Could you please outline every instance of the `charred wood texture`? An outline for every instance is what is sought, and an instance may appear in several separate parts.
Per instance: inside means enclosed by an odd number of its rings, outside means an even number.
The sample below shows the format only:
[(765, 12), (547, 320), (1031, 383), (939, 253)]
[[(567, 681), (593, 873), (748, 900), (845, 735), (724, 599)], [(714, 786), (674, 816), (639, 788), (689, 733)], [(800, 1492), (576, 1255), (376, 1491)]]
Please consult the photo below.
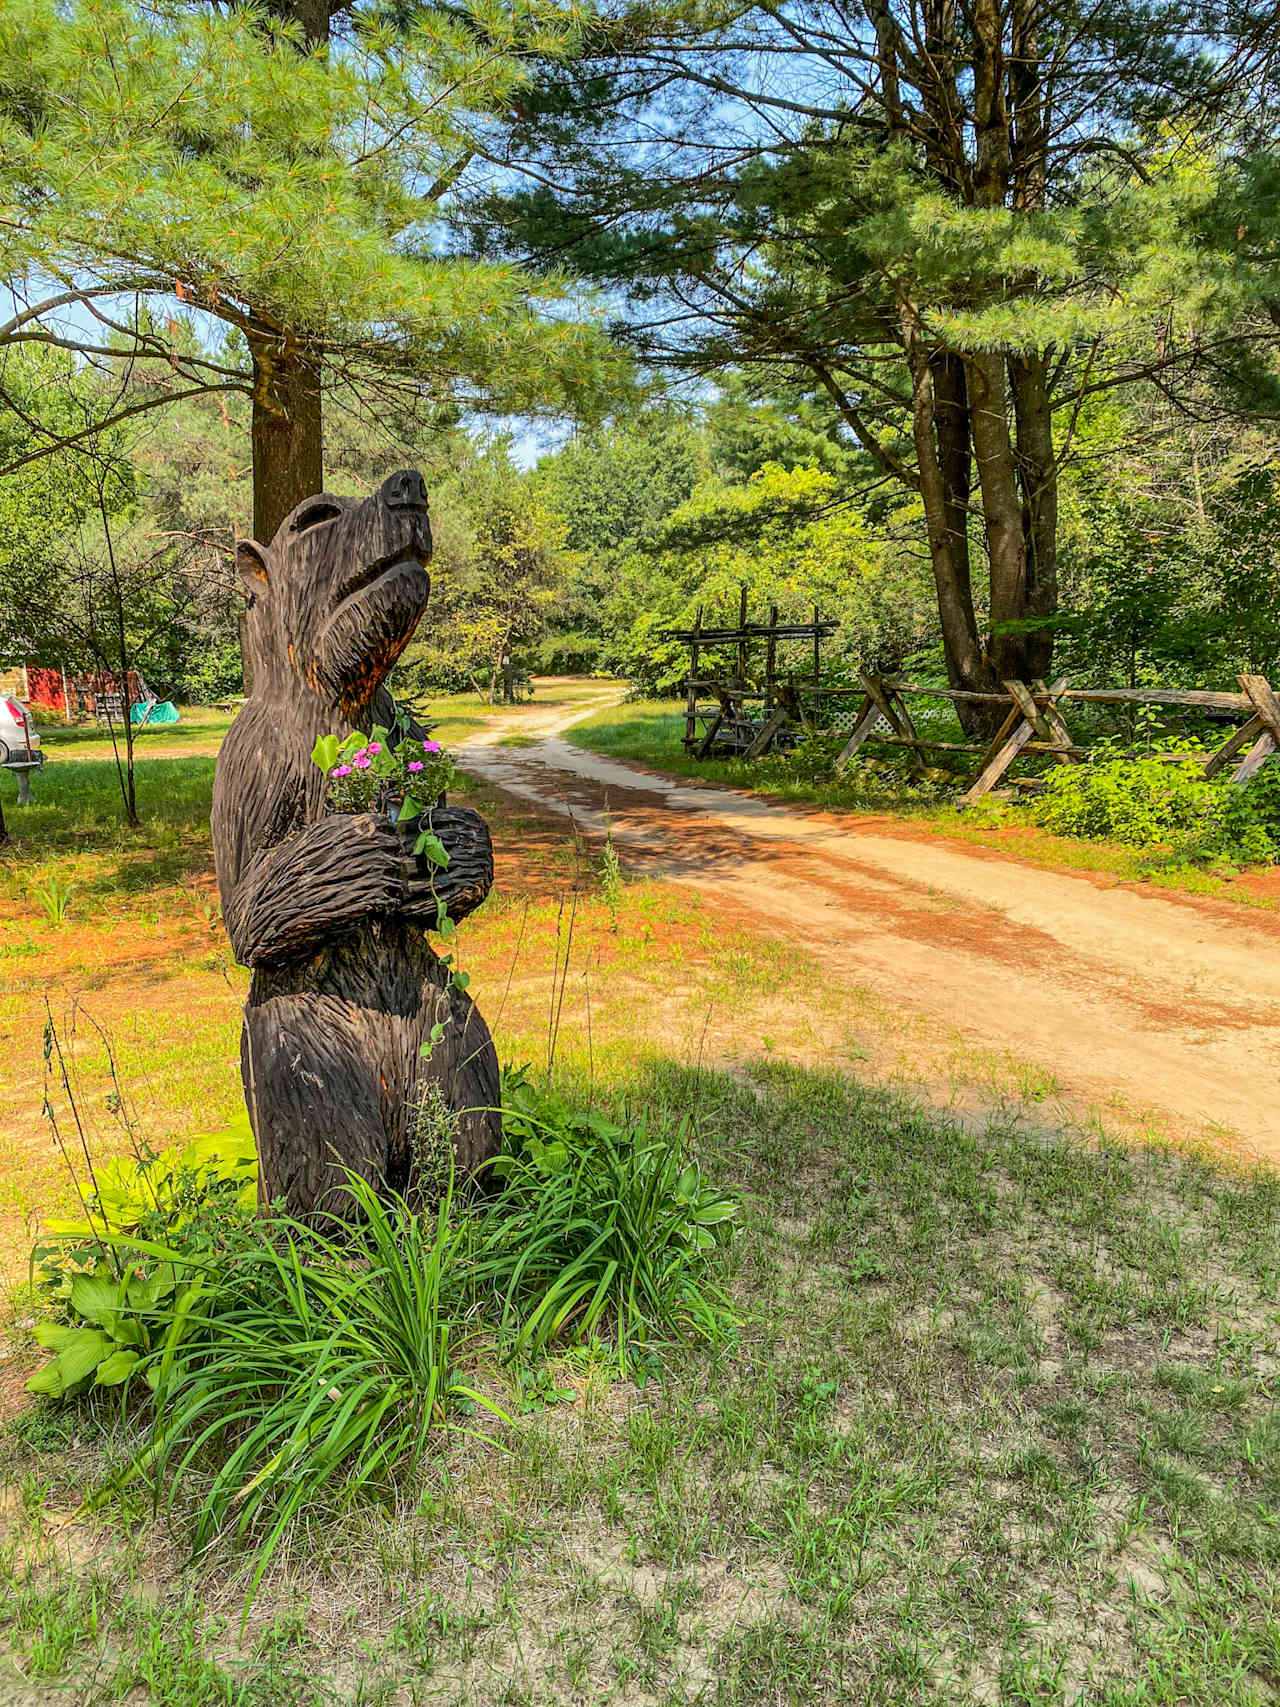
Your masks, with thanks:
[(318, 736), (391, 721), (383, 681), (427, 607), (431, 543), (425, 486), (416, 471), (403, 471), (366, 501), (323, 494), (300, 503), (283, 521), (269, 544), (242, 542), (236, 556), (249, 598), (243, 633), (250, 693), (219, 754), (214, 786), (213, 837), (224, 916), (236, 958), (254, 971), (242, 1036), (242, 1073), (260, 1158), (261, 1196), (304, 1218), (338, 1211), (343, 1170), (414, 1198), (418, 1110), (437, 1093), (454, 1118), (457, 1167), (471, 1172), (496, 1153), (501, 1138), (497, 1060), (483, 1017), (451, 978), (427, 940), (444, 907), (455, 922), (481, 904), (493, 881), (492, 849), (487, 826), (476, 812), (441, 806), (428, 816), (451, 858), (439, 869), (412, 854), (420, 824), (394, 825), (378, 814), (338, 815), (326, 810), (325, 779), (309, 757)]

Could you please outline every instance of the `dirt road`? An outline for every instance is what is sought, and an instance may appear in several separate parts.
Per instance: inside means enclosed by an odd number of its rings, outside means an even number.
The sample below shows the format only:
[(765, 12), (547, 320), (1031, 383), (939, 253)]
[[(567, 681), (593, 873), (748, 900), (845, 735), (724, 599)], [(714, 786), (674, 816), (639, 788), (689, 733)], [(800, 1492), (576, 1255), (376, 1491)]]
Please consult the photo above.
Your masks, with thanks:
[[(463, 766), (512, 796), (573, 818), (586, 832), (611, 831), (628, 865), (696, 887), (716, 904), (814, 952), (831, 979), (834, 1002), (843, 979), (918, 1017), (958, 1031), (977, 1049), (1013, 1054), (1045, 1075), (1072, 1118), (1116, 1115), (1177, 1137), (1280, 1163), (1280, 922), (1271, 915), (1089, 876), (1053, 872), (952, 844), (886, 821), (776, 805), (729, 790), (676, 781), (576, 749), (560, 738), (570, 725), (616, 696), (616, 690), (586, 682), (553, 707), (496, 722), (458, 751)], [(534, 745), (501, 745), (515, 727)]]

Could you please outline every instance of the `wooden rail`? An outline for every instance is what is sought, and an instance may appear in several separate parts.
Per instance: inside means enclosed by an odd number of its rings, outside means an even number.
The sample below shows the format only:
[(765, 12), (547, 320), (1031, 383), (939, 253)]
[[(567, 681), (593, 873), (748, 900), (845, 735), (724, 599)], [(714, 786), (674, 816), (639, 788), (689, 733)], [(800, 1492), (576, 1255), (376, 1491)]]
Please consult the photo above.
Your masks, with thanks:
[[(982, 755), (977, 776), (961, 798), (961, 804), (973, 804), (998, 784), (1021, 753), (1050, 754), (1060, 763), (1078, 763), (1089, 757), (1091, 749), (1073, 742), (1059, 709), (1065, 700), (1098, 705), (1150, 705), (1235, 712), (1247, 718), (1220, 746), (1207, 752), (1159, 755), (1170, 762), (1199, 763), (1205, 778), (1213, 778), (1235, 760), (1231, 781), (1245, 783), (1280, 747), (1280, 701), (1264, 677), (1242, 673), (1240, 694), (1212, 690), (1136, 689), (1072, 689), (1064, 677), (1049, 687), (1043, 682), (1004, 681), (1002, 694), (946, 689), (862, 674), (862, 695), (851, 735), (835, 762), (839, 773), (867, 743), (912, 748), (918, 760), (921, 751), (972, 752)], [(914, 731), (904, 700), (912, 694), (966, 703), (1005, 704), (1010, 709), (986, 748), (976, 743), (923, 740)], [(882, 722), (889, 725), (888, 735), (876, 733)]]

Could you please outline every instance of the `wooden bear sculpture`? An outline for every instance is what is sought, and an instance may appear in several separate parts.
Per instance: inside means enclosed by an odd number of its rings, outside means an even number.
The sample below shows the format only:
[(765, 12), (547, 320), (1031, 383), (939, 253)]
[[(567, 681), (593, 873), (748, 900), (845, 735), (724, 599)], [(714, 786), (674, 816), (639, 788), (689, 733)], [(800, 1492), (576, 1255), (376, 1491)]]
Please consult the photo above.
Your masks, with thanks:
[(498, 1151), (501, 1133), (497, 1061), (488, 1027), (427, 942), (442, 897), (455, 921), (480, 904), (492, 883), (492, 850), (485, 821), (472, 811), (438, 808), (432, 823), (451, 857), (445, 870), (422, 869), (412, 853), (413, 833), (376, 814), (338, 815), (326, 807), (326, 779), (311, 757), (317, 737), (394, 721), (383, 680), (414, 632), (428, 600), (431, 541), (425, 483), (411, 470), (395, 474), (366, 500), (320, 494), (297, 505), (267, 547), (251, 540), (237, 546), (237, 566), (250, 596), (242, 639), (252, 688), (220, 751), (215, 774), (212, 829), (223, 915), (237, 960), (254, 971), (242, 1033), (242, 1075), (259, 1154), (261, 1196), (302, 1217), (343, 1212), (343, 1169), (413, 1199), (420, 1189), (424, 1131), (438, 1148), (441, 1127), (452, 1132), (457, 1169), (469, 1172)]

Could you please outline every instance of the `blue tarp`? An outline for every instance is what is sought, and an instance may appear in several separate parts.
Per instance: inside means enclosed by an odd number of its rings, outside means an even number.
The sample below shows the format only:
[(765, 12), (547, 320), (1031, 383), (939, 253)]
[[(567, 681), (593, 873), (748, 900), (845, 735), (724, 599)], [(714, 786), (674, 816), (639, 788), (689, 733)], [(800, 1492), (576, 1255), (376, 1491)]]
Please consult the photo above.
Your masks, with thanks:
[(180, 721), (178, 710), (172, 702), (151, 701), (147, 703), (134, 703), (130, 709), (130, 721), (137, 728), (173, 725)]

